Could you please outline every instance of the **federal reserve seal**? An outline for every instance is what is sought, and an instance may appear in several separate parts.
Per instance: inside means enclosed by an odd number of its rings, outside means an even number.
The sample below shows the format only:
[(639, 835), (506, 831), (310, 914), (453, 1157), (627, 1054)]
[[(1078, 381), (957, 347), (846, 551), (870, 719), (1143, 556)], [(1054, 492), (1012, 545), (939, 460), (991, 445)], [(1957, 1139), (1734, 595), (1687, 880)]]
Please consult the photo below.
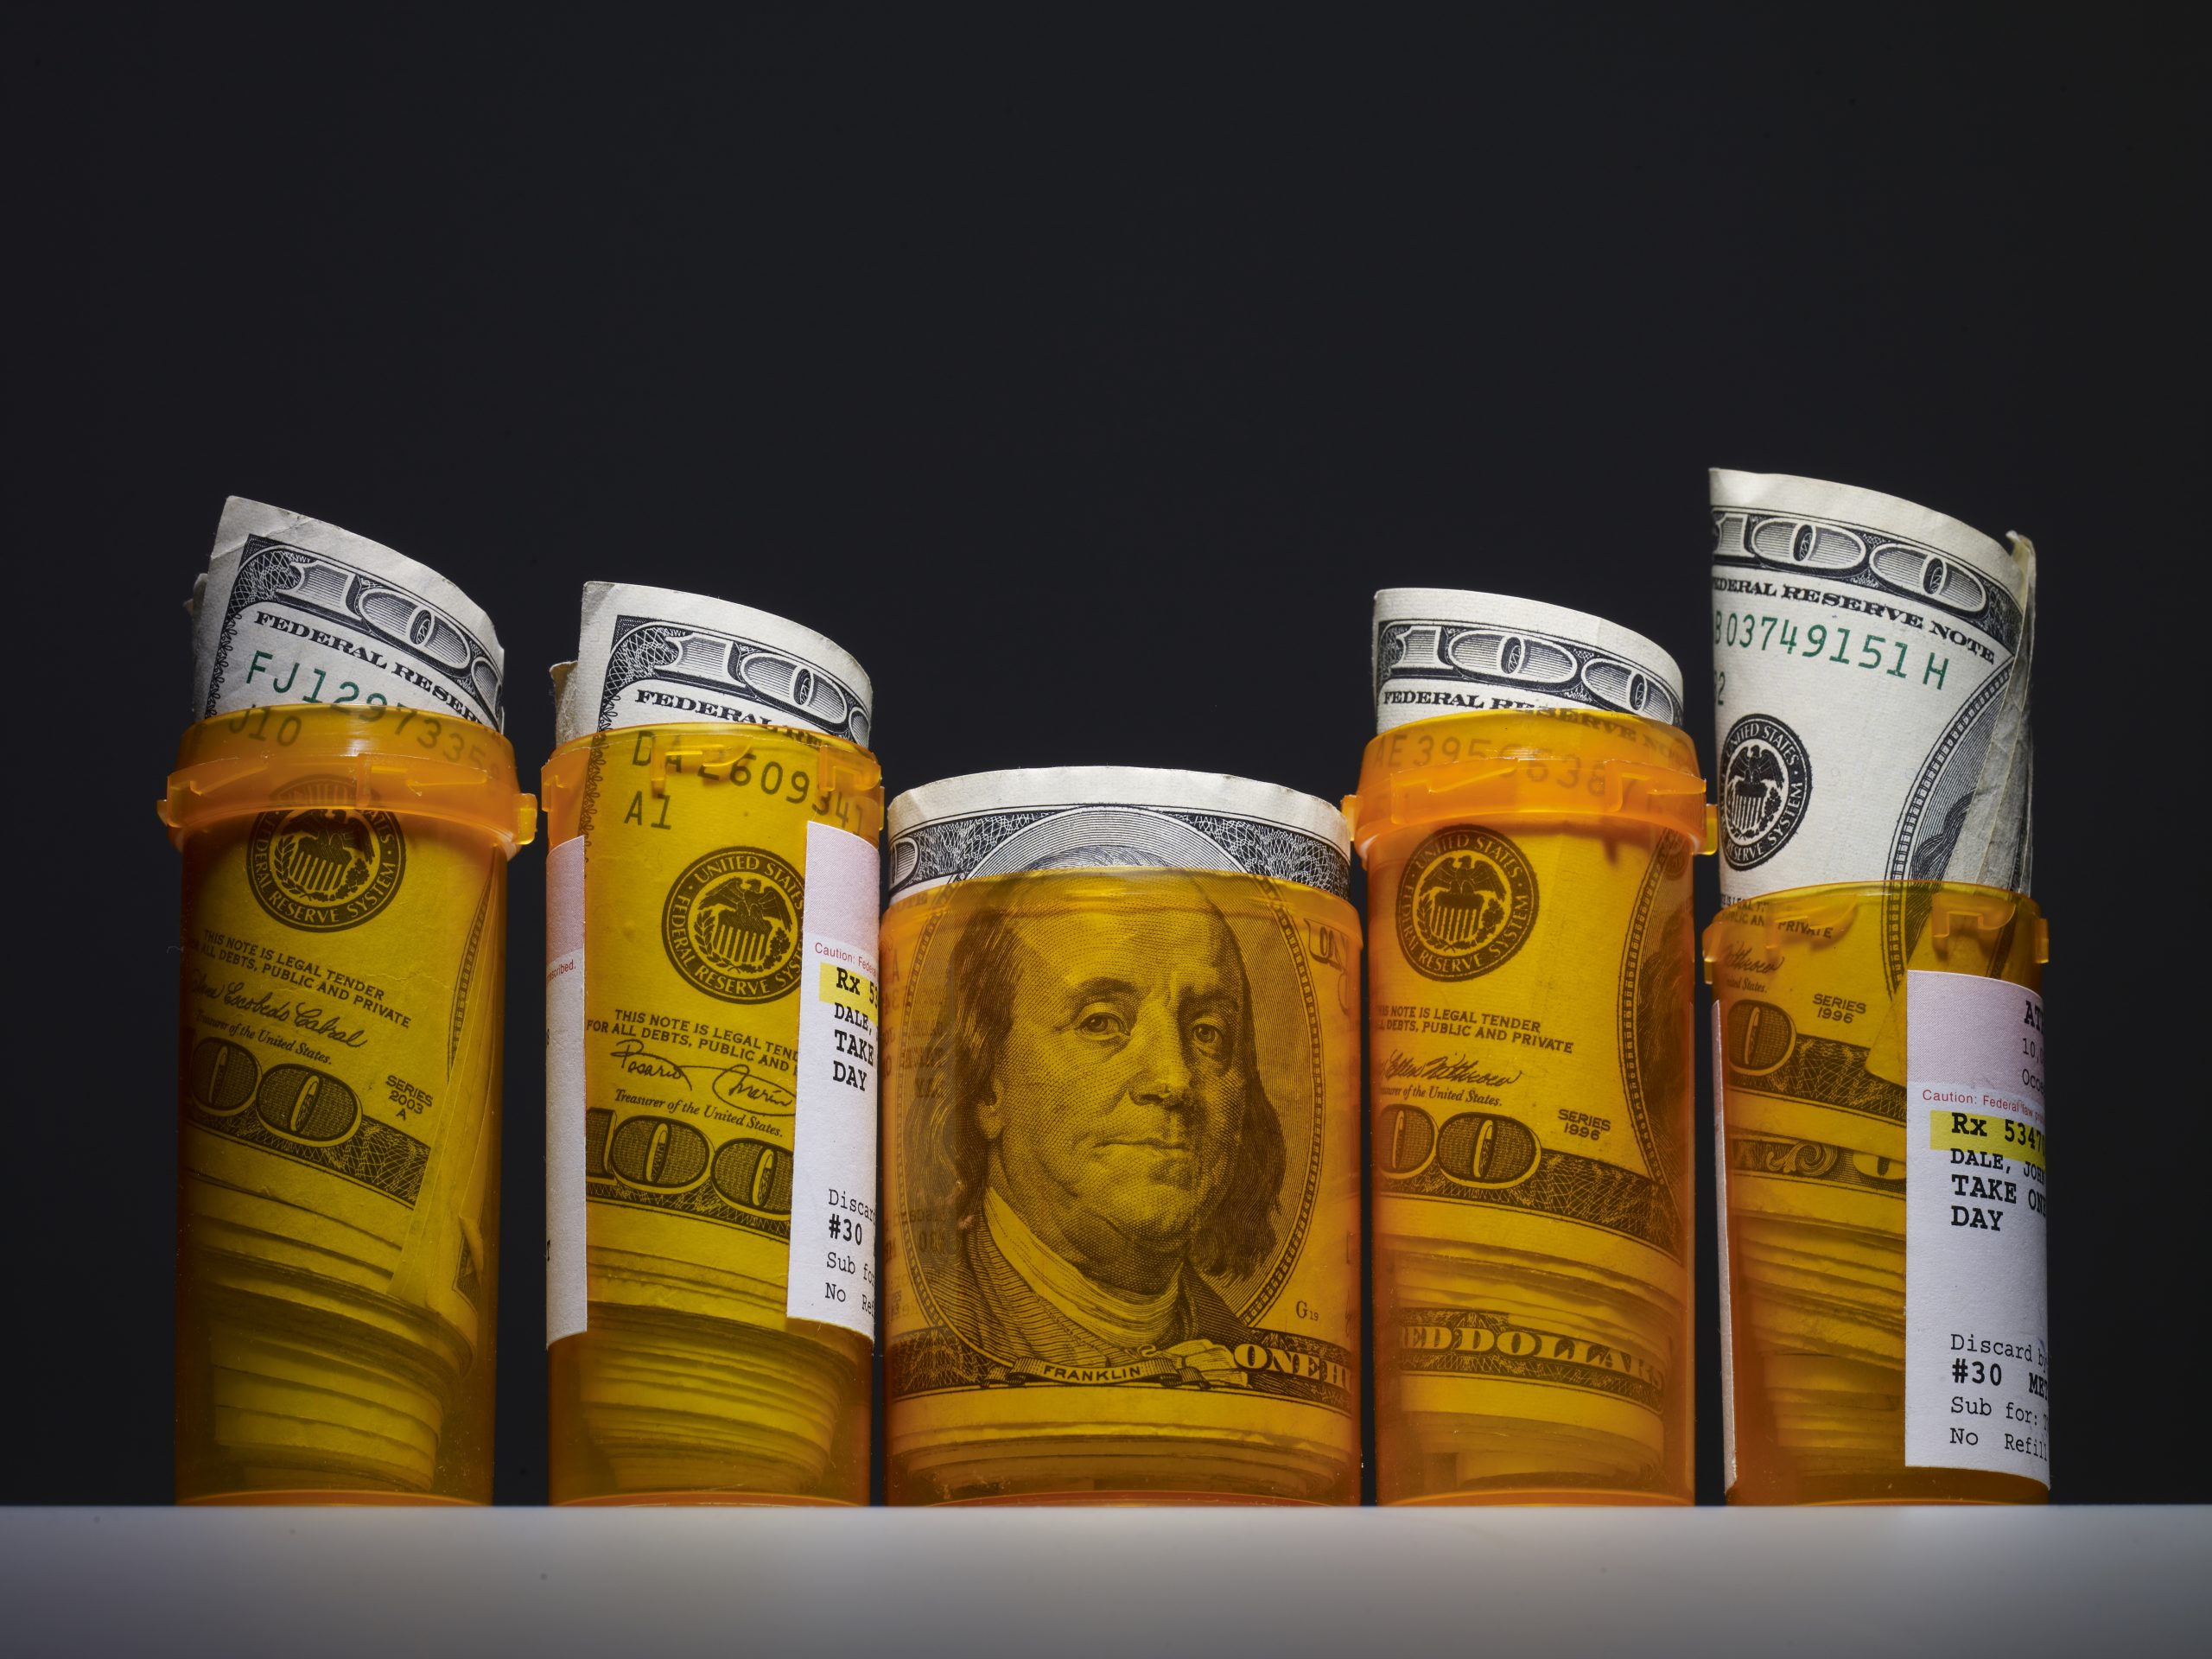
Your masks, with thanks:
[(676, 879), (664, 906), (663, 939), (671, 963), (686, 979), (711, 995), (734, 1002), (771, 1001), (789, 993), (798, 983), (804, 887), (800, 874), (785, 859), (757, 848), (721, 849), (696, 860)]
[(1484, 975), (1512, 957), (1532, 931), (1538, 908), (1537, 884), (1533, 869), (1516, 844), (1503, 835), (1476, 826), (1458, 826), (1433, 834), (1414, 850), (1400, 875), (1395, 910), (1396, 931), (1406, 959), (1417, 971), (1432, 979), (1457, 982)]
[(397, 818), (390, 812), (315, 807), (270, 810), (257, 816), (249, 838), (247, 868), (251, 889), (264, 911), (288, 926), (312, 931), (334, 931), (355, 927), (379, 913), (397, 894), (404, 870), (404, 838)]
[(1722, 854), (1732, 869), (1749, 869), (1770, 859), (1787, 843), (1801, 823), (1809, 798), (1811, 771), (1805, 747), (1792, 728), (1770, 715), (1754, 714), (1738, 720), (1723, 740), (1720, 762), (1719, 810)]

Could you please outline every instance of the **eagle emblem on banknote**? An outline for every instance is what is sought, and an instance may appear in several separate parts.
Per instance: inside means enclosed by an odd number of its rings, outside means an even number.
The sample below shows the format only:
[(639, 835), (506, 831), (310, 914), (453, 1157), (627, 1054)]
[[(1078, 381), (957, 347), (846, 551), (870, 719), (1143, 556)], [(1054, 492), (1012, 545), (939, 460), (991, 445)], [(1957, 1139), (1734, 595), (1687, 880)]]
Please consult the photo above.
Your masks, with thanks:
[(1805, 745), (1788, 725), (1769, 715), (1745, 715), (1731, 728), (1722, 743), (1719, 811), (1722, 831), (1721, 852), (1732, 868), (1749, 870), (1773, 856), (1789, 841), (1803, 818), (1811, 790), (1811, 769)]
[(256, 818), (249, 840), (247, 861), (251, 889), (264, 911), (288, 926), (312, 931), (334, 931), (357, 926), (379, 913), (397, 893), (404, 867), (404, 838), (396, 817), (389, 812), (312, 807), (264, 812)]
[(1488, 973), (1512, 957), (1531, 932), (1537, 914), (1538, 893), (1535, 872), (1516, 844), (1503, 835), (1478, 826), (1453, 826), (1427, 837), (1408, 858), (1400, 879), (1395, 912), (1398, 938), (1408, 962), (1426, 976), (1440, 981), (1466, 980)]
[(696, 859), (676, 878), (664, 906), (662, 936), (671, 962), (683, 977), (710, 995), (736, 1002), (766, 1002), (787, 995), (798, 982), (801, 967), (799, 938), (804, 893), (802, 876), (788, 861), (763, 849), (736, 847), (719, 849)]

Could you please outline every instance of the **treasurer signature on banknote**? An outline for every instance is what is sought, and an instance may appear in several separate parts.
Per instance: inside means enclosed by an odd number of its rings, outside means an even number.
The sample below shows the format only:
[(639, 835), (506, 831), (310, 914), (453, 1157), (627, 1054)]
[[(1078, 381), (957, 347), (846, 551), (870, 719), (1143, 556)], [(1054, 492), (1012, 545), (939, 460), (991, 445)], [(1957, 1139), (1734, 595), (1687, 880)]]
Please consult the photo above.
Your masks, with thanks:
[(797, 1110), (797, 1094), (786, 1086), (754, 1075), (750, 1065), (743, 1062), (729, 1065), (686, 1063), (672, 1059), (638, 1039), (624, 1038), (607, 1052), (626, 1074), (682, 1083), (687, 1090), (693, 1087), (693, 1072), (709, 1072), (709, 1090), (715, 1099), (725, 1105), (743, 1106), (770, 1116), (790, 1116)]

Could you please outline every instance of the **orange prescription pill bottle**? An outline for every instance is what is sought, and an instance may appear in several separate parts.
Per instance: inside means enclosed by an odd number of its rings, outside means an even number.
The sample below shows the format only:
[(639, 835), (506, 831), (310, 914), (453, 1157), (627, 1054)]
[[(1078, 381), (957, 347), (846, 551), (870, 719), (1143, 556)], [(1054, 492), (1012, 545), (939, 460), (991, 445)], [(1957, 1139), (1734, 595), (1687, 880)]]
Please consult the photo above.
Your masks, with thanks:
[[(551, 1496), (555, 1503), (866, 1503), (874, 1319), (876, 948), (882, 795), (874, 755), (847, 741), (792, 727), (688, 723), (593, 732), (558, 748), (543, 770), (549, 829), (549, 1330)], [(866, 1143), (842, 1162), (821, 1142), (842, 1113)]]
[(1372, 740), (1346, 813), (1367, 871), (1376, 1490), (1381, 1503), (1690, 1503), (1693, 1494), (1692, 1193), (1694, 916), (1690, 859), (1710, 842), (1704, 787), (1691, 741), (1679, 728), (1633, 715), (1564, 709), (1480, 710), (1396, 725)]
[(2041, 969), (2049, 957), (2046, 925), (2033, 900), (2015, 893), (1955, 882), (1841, 883), (1788, 889), (1727, 906), (1705, 933), (1704, 963), (1713, 989), (1722, 1282), (1725, 1478), (1732, 1503), (2044, 1502), (2050, 1478), (2050, 1376), (2044, 1281), (2048, 1140), (2044, 1115)]
[(558, 1503), (864, 1503), (868, 1497), (875, 1296), (880, 791), (868, 675), (843, 648), (804, 625), (720, 598), (632, 584), (586, 583), (576, 662), (556, 667), (557, 747), (543, 773), (549, 817), (547, 1296), (551, 1499)]
[(518, 791), (512, 750), (498, 732), (466, 720), (385, 705), (256, 707), (202, 721), (186, 732), (160, 813), (183, 858), (176, 1473), (179, 1502), (486, 1503), (491, 1496), (506, 864), (534, 833), (535, 803)]
[(913, 790), (892, 804), (892, 902), (884, 919), (887, 1496), (890, 1502), (1355, 1503), (1359, 1475), (1358, 923), (1344, 895), (1348, 852), (1337, 809), (1291, 791), (1217, 774), (1084, 767), (982, 774)]

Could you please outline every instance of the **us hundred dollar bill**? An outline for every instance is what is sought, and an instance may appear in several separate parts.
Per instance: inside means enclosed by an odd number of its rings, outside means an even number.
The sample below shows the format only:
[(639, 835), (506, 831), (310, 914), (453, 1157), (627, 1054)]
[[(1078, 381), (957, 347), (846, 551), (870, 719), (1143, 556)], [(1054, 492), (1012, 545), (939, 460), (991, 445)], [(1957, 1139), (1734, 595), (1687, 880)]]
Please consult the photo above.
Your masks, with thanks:
[(504, 654), (490, 620), (460, 588), (432, 569), (370, 539), (296, 512), (236, 497), (226, 500), (208, 566), (188, 602), (194, 646), (193, 720), (279, 703), (387, 705), (455, 715), (504, 730)]
[(895, 798), (888, 810), (891, 901), (951, 881), (1052, 868), (1135, 866), (1244, 872), (1299, 882), (1342, 898), (1349, 890), (1348, 845), (1342, 815), (1335, 808), (1296, 791), (1228, 775), (1135, 767), (1073, 767), (1004, 771), (969, 775), (918, 787)]
[(1080, 1495), (1091, 1502), (1176, 1492), (1343, 1502), (1355, 1496), (1358, 1463), (1357, 933), (1344, 893), (1349, 846), (1341, 812), (1294, 791), (1223, 775), (1123, 767), (985, 773), (925, 785), (892, 803), (893, 902), (883, 921), (887, 1491), (893, 1503)]
[[(871, 681), (848, 652), (800, 623), (713, 597), (628, 583), (585, 586), (576, 659), (554, 667), (557, 753), (548, 766), (550, 931), (565, 944), (548, 963), (548, 1338), (555, 1381), (550, 1484), (556, 1502), (709, 1491), (857, 1502), (866, 1497), (875, 1183), (874, 972), (880, 871), (874, 762), (829, 738), (865, 747), (871, 735)], [(828, 1272), (838, 1272), (839, 1306), (823, 1308)], [(709, 764), (677, 764), (686, 749), (721, 757)], [(818, 968), (843, 963), (826, 995)], [(683, 738), (682, 727), (738, 727)]]
[[(1377, 1501), (1389, 1503), (1485, 1494), (1537, 1501), (1567, 1492), (1687, 1498), (1690, 1476), (1693, 842), (1678, 830), (1558, 815), (1549, 803), (1484, 810), (1459, 794), (1459, 806), (1426, 822), (1362, 830), (1369, 899), (1368, 985)], [(1694, 745), (1680, 728), (1680, 674), (1666, 654), (1600, 619), (1482, 594), (1421, 594), (1416, 604), (1386, 591), (1377, 604), (1377, 727), (1362, 798), (1390, 798), (1398, 777), (1464, 755), (1542, 752), (1551, 779), (1595, 779), (1624, 765), (1694, 784)], [(1466, 713), (1433, 733), (1405, 719)], [(1401, 687), (1423, 697), (1410, 717), (1391, 697)], [(1440, 677), (1440, 660), (1465, 675), (1456, 689)], [(1598, 712), (1638, 714), (1649, 722), (1596, 719)]]
[[(264, 811), (199, 829), (185, 842), (177, 1492), (188, 1499), (252, 1491), (375, 1491), (488, 1498), (499, 1071), (505, 855), (490, 838), (435, 819), (356, 807), (343, 765), (287, 777)], [(488, 618), (457, 587), (428, 567), (334, 524), (233, 498), (191, 602), (194, 721), (229, 715), (249, 739), (283, 751), (284, 724), (253, 721), (256, 708), (323, 704), (435, 761), (461, 756), (470, 742), (458, 720), (501, 726), (503, 654)]]
[(873, 691), (868, 677), (850, 653), (811, 628), (771, 613), (712, 597), (635, 584), (593, 582), (584, 588), (579, 653), (574, 664), (556, 664), (556, 746), (588, 732), (682, 721), (804, 726), (869, 747)]
[(1536, 601), (1480, 592), (1406, 588), (1380, 590), (1375, 596), (1372, 662), (1378, 731), (1443, 715), (1483, 709), (1579, 708), (1633, 714), (1677, 726), (1681, 722), (1683, 702), (1681, 671), (1669, 652), (1642, 636), (1599, 617)]
[(1728, 903), (1802, 886), (1849, 880), (1951, 880), (2024, 891), (2030, 881), (2032, 761), (2029, 702), (2037, 566), (2032, 544), (2015, 533), (2009, 548), (1950, 518), (1897, 498), (1839, 483), (1715, 469), (1711, 475), (1713, 620), (1722, 892)]

